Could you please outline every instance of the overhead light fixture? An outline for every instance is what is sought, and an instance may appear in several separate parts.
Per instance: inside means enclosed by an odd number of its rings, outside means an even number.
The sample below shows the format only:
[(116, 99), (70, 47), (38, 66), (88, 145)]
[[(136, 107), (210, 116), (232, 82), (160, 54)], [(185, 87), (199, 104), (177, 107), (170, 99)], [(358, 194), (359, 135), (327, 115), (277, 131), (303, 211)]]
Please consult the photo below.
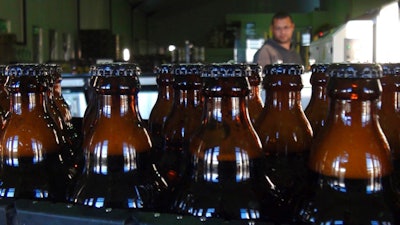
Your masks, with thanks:
[(176, 50), (176, 46), (174, 45), (169, 45), (168, 47), (168, 51), (170, 51), (171, 52)]

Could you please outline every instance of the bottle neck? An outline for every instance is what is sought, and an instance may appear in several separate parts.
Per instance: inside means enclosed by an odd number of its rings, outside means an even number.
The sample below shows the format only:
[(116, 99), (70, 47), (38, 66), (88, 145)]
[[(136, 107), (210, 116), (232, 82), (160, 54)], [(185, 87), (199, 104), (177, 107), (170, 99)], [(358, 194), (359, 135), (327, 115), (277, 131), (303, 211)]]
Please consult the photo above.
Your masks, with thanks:
[(379, 81), (375, 79), (367, 80), (369, 79), (356, 79), (336, 78), (331, 80), (328, 87), (328, 93), (330, 97), (330, 111), (327, 117), (333, 122), (341, 120), (346, 124), (350, 121), (349, 125), (354, 126), (363, 126), (372, 123), (377, 123), (376, 112), (377, 109), (376, 104), (381, 93), (381, 90)]
[(296, 75), (270, 75), (265, 77), (264, 82), (264, 89), (266, 90), (266, 94), (265, 105), (268, 109), (273, 110), (283, 111), (290, 110), (301, 110), (301, 90), (303, 87), (301, 77)]
[(99, 111), (98, 118), (108, 118), (129, 117), (139, 119), (138, 105), (137, 100), (137, 95), (121, 95), (115, 94), (111, 95), (103, 94), (99, 94), (98, 97), (99, 105), (98, 103)]
[(259, 85), (255, 85), (257, 86), (251, 86), (250, 89), (249, 100), (262, 100), (261, 97), (261, 90)]
[(205, 111), (206, 113), (205, 118), (205, 122), (215, 121), (219, 122), (228, 123), (246, 123), (250, 121), (246, 106), (246, 100), (245, 96), (232, 97), (228, 96), (221, 96), (223, 97), (215, 96), (208, 96), (206, 102), (206, 107)]
[(174, 107), (184, 108), (189, 107), (196, 107), (201, 106), (201, 94), (200, 90), (194, 89), (176, 89), (174, 90), (175, 96), (173, 102)]
[(326, 102), (328, 99), (326, 88), (325, 86), (312, 86), (312, 91), (311, 95), (310, 102)]
[(44, 100), (45, 92), (12, 92), (10, 97), (11, 113), (18, 115), (21, 115), (27, 113), (34, 113), (32, 112), (41, 113), (47, 113)]
[(377, 123), (376, 110), (375, 106), (376, 102), (375, 100), (356, 101), (350, 100), (334, 99), (336, 100), (331, 101), (331, 111), (328, 115), (328, 120), (336, 124), (341, 124), (342, 126), (346, 126), (351, 127), (355, 129), (359, 129), (362, 127), (366, 127), (378, 124)]
[(158, 98), (159, 100), (170, 101), (173, 99), (174, 95), (174, 90), (172, 86), (168, 85), (162, 85), (158, 90)]
[(247, 86), (246, 79), (242, 78), (228, 78), (225, 80), (221, 79), (215, 82), (209, 82), (203, 92), (206, 99), (205, 109), (204, 111), (205, 115), (203, 115), (204, 123), (214, 121), (226, 123), (237, 123), (246, 125), (250, 126), (251, 124), (247, 106), (247, 100), (249, 93), (249, 87)]
[(61, 80), (60, 80), (56, 82), (55, 82), (53, 86), (52, 93), (53, 91), (54, 98), (60, 98), (62, 97), (62, 93)]
[(380, 110), (390, 113), (396, 113), (400, 111), (400, 76), (385, 76), (380, 79), (381, 80), (382, 88), (382, 93), (380, 97), (380, 105), (378, 105)]
[(268, 109), (273, 110), (281, 111), (292, 110), (301, 110), (301, 92), (299, 91), (274, 90), (273, 90), (270, 90), (266, 92), (266, 96), (265, 105)]

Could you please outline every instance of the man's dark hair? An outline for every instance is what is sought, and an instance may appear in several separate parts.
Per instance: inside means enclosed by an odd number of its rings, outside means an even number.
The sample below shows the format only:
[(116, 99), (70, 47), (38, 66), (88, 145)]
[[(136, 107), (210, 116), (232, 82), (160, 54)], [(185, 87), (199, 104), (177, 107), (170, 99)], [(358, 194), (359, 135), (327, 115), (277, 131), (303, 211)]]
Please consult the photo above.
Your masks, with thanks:
[(286, 12), (280, 12), (276, 13), (272, 18), (271, 21), (271, 25), (275, 24), (274, 23), (275, 18), (276, 19), (280, 19), (289, 18), (292, 23), (293, 23), (293, 20), (290, 14)]

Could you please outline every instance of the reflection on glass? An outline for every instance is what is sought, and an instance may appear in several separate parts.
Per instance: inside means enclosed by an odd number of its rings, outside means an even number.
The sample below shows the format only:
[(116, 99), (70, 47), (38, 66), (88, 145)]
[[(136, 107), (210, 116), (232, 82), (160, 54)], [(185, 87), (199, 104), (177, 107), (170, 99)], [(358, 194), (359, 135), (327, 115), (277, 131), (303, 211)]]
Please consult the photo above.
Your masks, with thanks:
[(218, 121), (222, 121), (222, 119), (221, 104), (222, 98), (220, 97), (214, 97), (212, 103), (213, 104), (210, 108), (212, 109), (212, 114), (211, 118), (213, 118), (217, 120)]
[(21, 103), (21, 93), (13, 93), (12, 98), (13, 105), (12, 103), (13, 111), (13, 113), (18, 114), (16, 115), (21, 115), (22, 111), (21, 110), (22, 101)]
[(250, 178), (250, 165), (249, 158), (246, 151), (242, 151), (244, 150), (237, 147), (235, 148), (236, 162), (236, 169), (237, 167), (236, 174), (236, 182), (246, 181), (246, 180)]
[[(365, 153), (365, 164), (367, 172), (368, 172), (369, 178), (364, 180), (362, 179), (352, 179), (358, 182), (365, 187), (365, 193), (369, 194), (381, 191), (383, 190), (380, 174), (382, 174), (382, 170), (379, 158), (376, 156), (369, 153)], [(335, 171), (335, 179), (328, 179), (328, 185), (332, 188), (338, 191), (343, 192), (347, 192), (349, 179), (345, 179), (346, 175), (346, 165), (348, 162), (348, 154), (336, 158), (332, 164), (332, 167)]]
[(124, 143), (122, 144), (123, 148), (124, 166), (124, 172), (125, 172), (131, 171), (137, 168), (136, 159), (136, 152), (135, 148), (131, 145), (126, 144), (128, 143)]
[(241, 210), (240, 208), (240, 213), (241, 219), (256, 219), (260, 218), (260, 212), (257, 210), (256, 209), (242, 208)]
[(97, 143), (95, 147), (94, 146), (93, 156), (93, 160), (94, 164), (93, 167), (94, 173), (103, 174), (105, 175), (108, 174), (107, 158), (108, 148), (108, 140), (105, 140), (102, 142)]
[(250, 160), (247, 151), (235, 146), (235, 157), (234, 161), (227, 161), (219, 160), (220, 151), (220, 147), (216, 147), (205, 150), (204, 159), (204, 163), (203, 167), (204, 172), (203, 177), (205, 181), (210, 182), (217, 183), (222, 181), (221, 179), (226, 178), (224, 179), (234, 178), (236, 182), (242, 182), (250, 179)]
[(339, 104), (341, 104), (341, 107), (337, 107), (341, 109), (340, 116), (341, 114), (341, 119), (344, 125), (349, 126), (351, 126), (351, 117), (350, 115), (351, 111), (351, 107), (348, 100), (343, 100), (338, 103)]
[(38, 163), (42, 161), (43, 161), (43, 144), (39, 142), (37, 141), (39, 140), (32, 139), (31, 142), (32, 146), (31, 147), (33, 154), (33, 163)]
[(105, 102), (102, 108), (102, 112), (101, 114), (106, 117), (109, 118), (111, 117), (111, 106), (112, 102), (111, 95), (104, 95), (103, 98), (104, 98), (103, 101)]
[(29, 108), (28, 110), (31, 111), (35, 110), (36, 106), (36, 93), (28, 93), (29, 105), (28, 104)]
[(218, 156), (220, 151), (219, 147), (214, 147), (216, 148), (212, 148), (205, 151), (204, 158), (204, 180), (210, 182), (218, 182)]
[(18, 149), (19, 143), (18, 136), (14, 136), (9, 138), (6, 140), (6, 146), (8, 147), (4, 148), (9, 151), (4, 155), (9, 156), (5, 160), (6, 165), (18, 167), (19, 163), (18, 156)]

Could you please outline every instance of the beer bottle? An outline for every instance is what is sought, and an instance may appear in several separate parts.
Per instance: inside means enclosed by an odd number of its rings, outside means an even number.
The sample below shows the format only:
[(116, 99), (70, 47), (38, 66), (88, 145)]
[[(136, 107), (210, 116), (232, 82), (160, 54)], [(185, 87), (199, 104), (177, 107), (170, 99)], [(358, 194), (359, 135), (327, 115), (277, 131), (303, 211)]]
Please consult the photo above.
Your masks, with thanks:
[(46, 107), (50, 115), (55, 122), (62, 135), (63, 141), (66, 142), (69, 147), (73, 153), (76, 160), (76, 165), (77, 172), (81, 170), (83, 166), (82, 163), (83, 153), (81, 150), (81, 140), (71, 121), (72, 119), (69, 109), (69, 107), (62, 96), (61, 91), (61, 66), (54, 64), (44, 64), (43, 66), (47, 73), (47, 91), (45, 99)]
[(394, 194), (390, 179), (393, 168), (391, 163), (389, 146), (379, 124), (376, 109), (376, 104), (381, 92), (381, 85), (379, 79), (382, 75), (382, 68), (376, 64), (344, 64), (331, 64), (328, 69), (329, 77), (327, 89), (330, 100), (330, 107), (326, 124), (314, 141), (310, 152), (309, 167), (312, 173), (312, 181), (310, 187), (297, 211), (300, 221), (306, 224), (398, 224), (395, 220), (395, 216), (398, 216), (398, 196)]
[(307, 118), (312, 128), (314, 139), (319, 132), (319, 131), (325, 124), (329, 106), (329, 99), (326, 93), (326, 87), (328, 79), (329, 78), (326, 72), (328, 65), (326, 64), (312, 64), (311, 69), (312, 73), (310, 78), (310, 82), (312, 86), (311, 98), (307, 106), (304, 111)]
[(202, 64), (176, 64), (173, 68), (174, 84), (173, 82), (174, 93), (173, 106), (169, 115), (166, 119), (163, 131), (164, 136), (162, 150), (160, 159), (157, 163), (161, 174), (167, 181), (171, 189), (178, 184), (182, 177), (185, 177), (186, 168), (189, 163), (188, 145), (191, 135), (201, 126), (202, 106), (202, 102), (201, 89), (202, 85), (201, 76)]
[(159, 199), (166, 185), (153, 165), (150, 156), (150, 152), (152, 145), (149, 135), (141, 118), (138, 108), (138, 94), (140, 86), (139, 80), (140, 68), (135, 64), (123, 64), (116, 63), (93, 66), (90, 73), (98, 77), (95, 85), (98, 101), (98, 113), (96, 122), (90, 136), (85, 137), (91, 140), (84, 141), (85, 163), (84, 171), (78, 181), (71, 200), (75, 203), (98, 208), (132, 208), (153, 210), (159, 208)]
[(6, 65), (0, 65), (0, 135), (1, 137), (1, 133), (4, 128), (5, 124), (5, 121), (9, 115), (9, 111), (10, 105), (8, 90), (6, 89), (5, 85), (8, 79), (8, 75), (7, 77), (5, 74)]
[[(189, 178), (178, 187), (172, 206), (174, 213), (189, 214), (200, 217), (207, 217), (220, 218), (228, 220), (270, 220), (269, 216), (274, 213), (267, 210), (266, 203), (271, 202), (273, 198), (271, 188), (265, 178), (264, 173), (264, 156), (260, 140), (251, 123), (246, 105), (246, 100), (250, 91), (248, 79), (250, 68), (244, 65), (224, 64), (212, 64), (206, 66), (203, 72), (203, 95), (205, 99), (203, 121), (201, 127), (192, 137), (190, 142), (191, 170)], [(273, 209), (277, 207), (268, 207)]]
[(54, 81), (52, 90), (53, 96), (53, 100), (57, 108), (60, 112), (61, 116), (63, 120), (68, 126), (72, 126), (70, 124), (72, 120), (72, 116), (69, 105), (68, 104), (64, 98), (62, 94), (62, 89), (61, 84), (62, 78), (61, 74), (62, 70), (61, 66), (56, 64), (46, 64), (47, 67), (51, 76), (52, 76)]
[(149, 132), (152, 138), (153, 144), (154, 160), (158, 161), (161, 154), (163, 134), (162, 132), (167, 117), (172, 110), (173, 102), (174, 91), (173, 86), (172, 64), (163, 64), (155, 70), (157, 76), (156, 81), (158, 85), (158, 96), (155, 104), (152, 109), (149, 117), (148, 124)]
[(400, 189), (400, 115), (398, 112), (397, 103), (400, 91), (400, 64), (396, 63), (386, 63), (382, 64), (383, 75), (380, 79), (382, 87), (382, 92), (380, 98), (380, 104), (378, 104), (378, 109), (379, 123), (385, 136), (386, 137), (390, 147), (393, 161), (395, 182), (396, 187)]
[(42, 200), (65, 201), (67, 188), (70, 184), (71, 180), (74, 176), (74, 157), (69, 147), (63, 140), (57, 126), (48, 113), (45, 101), (45, 97), (48, 86), (47, 81), (47, 72), (43, 66), (38, 64), (15, 64), (7, 66), (5, 74), (9, 77), (6, 86), (10, 93), (10, 117), (6, 121), (6, 125), (1, 140), (1, 151), (0, 194), (2, 198), (20, 198)]
[(84, 138), (82, 139), (87, 139), (86, 136), (89, 136), (89, 134), (92, 130), (94, 125), (97, 118), (98, 101), (97, 97), (97, 93), (95, 89), (96, 84), (98, 76), (96, 73), (97, 73), (97, 68), (95, 65), (91, 66), (89, 72), (90, 78), (88, 84), (87, 91), (86, 89), (87, 102), (87, 106), (83, 116), (82, 123), (82, 133)]
[(4, 110), (2, 111), (8, 112), (10, 107), (9, 95), (7, 90), (5, 86), (5, 84), (8, 78), (9, 77), (5, 76), (5, 71), (6, 65), (0, 65), (0, 107)]
[(263, 101), (261, 97), (261, 92), (262, 72), (262, 68), (260, 65), (254, 64), (249, 64), (249, 65), (251, 69), (251, 74), (248, 78), (251, 90), (248, 99), (248, 109), (250, 116), (250, 118), (253, 124), (255, 123), (264, 106)]
[(300, 192), (307, 184), (306, 177), (308, 173), (306, 162), (307, 161), (312, 141), (312, 129), (303, 111), (301, 104), (301, 90), (303, 86), (301, 76), (303, 74), (304, 66), (295, 64), (274, 64), (264, 66), (265, 76), (263, 82), (266, 93), (265, 106), (256, 123), (255, 128), (261, 140), (263, 147), (263, 151), (266, 156), (266, 173), (270, 180), (277, 188), (280, 192), (281, 203), (278, 205), (279, 211), (275, 215), (275, 220), (283, 223), (290, 222), (293, 215), (293, 207)]

